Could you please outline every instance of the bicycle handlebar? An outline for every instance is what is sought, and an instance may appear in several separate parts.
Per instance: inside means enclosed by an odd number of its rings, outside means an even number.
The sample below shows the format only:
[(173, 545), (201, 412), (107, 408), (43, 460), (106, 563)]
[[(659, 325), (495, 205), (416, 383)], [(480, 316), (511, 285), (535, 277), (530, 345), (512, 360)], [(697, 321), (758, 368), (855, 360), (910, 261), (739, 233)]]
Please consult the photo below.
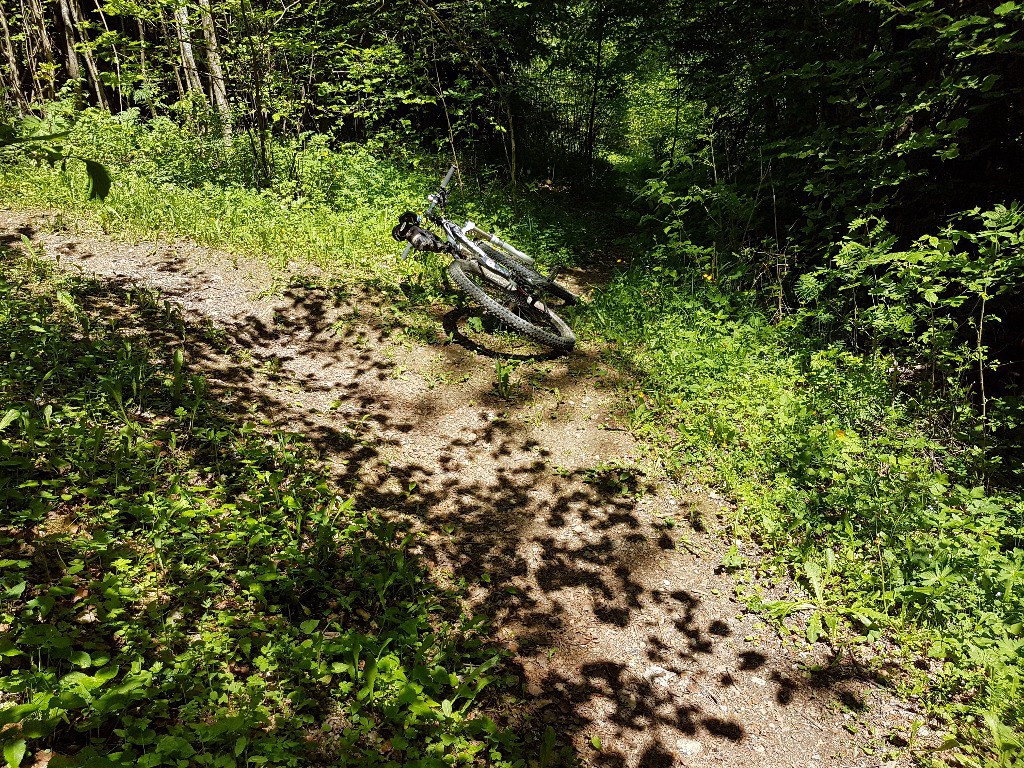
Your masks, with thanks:
[[(443, 199), (443, 194), (451, 180), (457, 169), (457, 165), (452, 165), (441, 183), (438, 195), (431, 195), (431, 203), (424, 215), (428, 217), (437, 204), (439, 199)], [(410, 242), (403, 251), (401, 259), (407, 259), (414, 245)]]
[(440, 188), (446, 188), (451, 180), (457, 169), (457, 165), (452, 165), (443, 180)]

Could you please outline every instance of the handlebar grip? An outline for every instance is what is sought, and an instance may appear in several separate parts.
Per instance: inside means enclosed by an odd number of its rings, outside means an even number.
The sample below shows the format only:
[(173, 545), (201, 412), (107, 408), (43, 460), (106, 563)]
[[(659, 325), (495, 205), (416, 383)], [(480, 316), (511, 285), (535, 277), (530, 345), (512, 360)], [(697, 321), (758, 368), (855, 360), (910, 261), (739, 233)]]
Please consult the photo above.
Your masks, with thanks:
[(439, 202), (443, 203), (445, 196), (444, 194), (448, 185), (457, 169), (456, 165), (452, 165), (441, 183), (440, 189), (437, 195), (431, 195), (428, 199), (432, 201), (425, 213), (426, 217), (431, 213)]
[[(452, 165), (441, 183), (440, 192), (438, 196), (430, 195), (431, 203), (424, 215), (429, 217), (432, 212), (439, 201), (443, 202), (445, 195), (443, 194), (455, 173), (457, 169), (457, 165)], [(411, 212), (407, 212), (399, 219), (403, 224), (416, 222), (420, 221), (421, 217), (417, 216)], [(403, 252), (401, 257), (403, 260), (408, 258), (413, 247), (413, 243), (411, 239)], [(424, 250), (423, 244), (417, 243), (417, 248)], [(396, 240), (400, 238), (396, 234)], [(435, 250), (433, 247), (428, 250)]]

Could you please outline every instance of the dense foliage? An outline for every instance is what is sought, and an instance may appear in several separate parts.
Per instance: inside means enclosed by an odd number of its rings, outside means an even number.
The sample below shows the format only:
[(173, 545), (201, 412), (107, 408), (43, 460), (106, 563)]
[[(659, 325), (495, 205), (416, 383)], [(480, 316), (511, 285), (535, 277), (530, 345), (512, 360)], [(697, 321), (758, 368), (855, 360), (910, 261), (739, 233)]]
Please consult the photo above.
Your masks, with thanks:
[[(731, 530), (739, 538), (753, 536), (775, 554), (757, 565), (767, 575), (790, 574), (807, 589), (808, 601), (773, 602), (753, 590), (748, 603), (816, 642), (827, 638), (835, 649), (876, 640), (895, 629), (907, 659), (933, 672), (933, 680), (917, 680), (909, 689), (954, 718), (960, 733), (950, 743), (968, 751), (974, 738), (995, 739), (1011, 756), (1019, 743), (1004, 723), (1020, 724), (1024, 609), (1018, 581), (1024, 567), (1024, 502), (1016, 485), (989, 492), (980, 482), (976, 416), (968, 409), (948, 412), (948, 398), (907, 391), (891, 357), (854, 354), (842, 343), (827, 343), (806, 331), (807, 315), (794, 314), (779, 321), (752, 293), (720, 288), (709, 274), (694, 276), (694, 284), (668, 284), (647, 266), (620, 276), (594, 304), (590, 322), (618, 342), (629, 364), (645, 372), (647, 379), (634, 404), (633, 429), (649, 441), (652, 455), (671, 477), (725, 488), (737, 504)], [(743, 566), (737, 554), (725, 566)], [(983, 752), (963, 759), (983, 762)]]
[(684, 14), (666, 41), (685, 61), (689, 94), (708, 109), (709, 141), (718, 141), (712, 175), (716, 181), (728, 183), (759, 212), (751, 230), (822, 244), (824, 238), (839, 239), (851, 221), (869, 214), (884, 215), (898, 224), (900, 234), (914, 237), (943, 224), (948, 216), (970, 208), (1010, 202), (1024, 150), (1020, 134), (1020, 101), (1024, 92), (1022, 9), (1017, 3), (941, 2), (892, 3), (881, 0), (807, 4), (695, 4), (693, 12)]

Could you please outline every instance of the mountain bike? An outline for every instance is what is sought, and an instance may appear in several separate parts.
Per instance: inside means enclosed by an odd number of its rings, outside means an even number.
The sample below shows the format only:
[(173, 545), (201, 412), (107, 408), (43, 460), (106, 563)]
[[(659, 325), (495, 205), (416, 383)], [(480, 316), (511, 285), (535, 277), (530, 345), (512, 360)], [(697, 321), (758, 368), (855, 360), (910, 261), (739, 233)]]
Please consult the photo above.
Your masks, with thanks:
[[(448, 197), (448, 186), (457, 168), (452, 165), (437, 192), (428, 196), (430, 205), (422, 215), (409, 210), (402, 214), (392, 232), (395, 241), (408, 241), (401, 258), (407, 258), (412, 250), (450, 254), (453, 258), (446, 268), (451, 281), (485, 311), (507, 327), (535, 342), (559, 351), (568, 352), (575, 346), (576, 336), (567, 324), (549, 307), (548, 300), (553, 298), (565, 305), (575, 304), (579, 297), (550, 277), (536, 271), (534, 259), (494, 235), (479, 228), (471, 220), (460, 226), (443, 215)], [(443, 230), (444, 238), (421, 226), (426, 222)]]

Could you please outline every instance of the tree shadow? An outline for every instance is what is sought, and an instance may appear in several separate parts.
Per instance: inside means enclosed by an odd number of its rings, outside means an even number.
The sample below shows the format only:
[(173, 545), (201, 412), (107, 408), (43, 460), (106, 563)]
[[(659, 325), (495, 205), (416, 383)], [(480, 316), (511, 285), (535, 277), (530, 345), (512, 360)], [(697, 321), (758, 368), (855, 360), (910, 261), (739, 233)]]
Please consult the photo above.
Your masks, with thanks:
[[(221, 337), (196, 326), (155, 295), (127, 282), (63, 278), (59, 286), (69, 311), (53, 310), (52, 287), (24, 270), (25, 286), (0, 283), (6, 334), (0, 345), (6, 359), (24, 359), (3, 375), (5, 400), (24, 418), (4, 425), (0, 558), (19, 565), (14, 583), (3, 572), (5, 607), (15, 618), (5, 628), (2, 676), (20, 707), (4, 731), (29, 737), (29, 751), (55, 765), (85, 762), (131, 764), (157, 749), (165, 760), (265, 761), (302, 755), (309, 765), (379, 754), (383, 742), (395, 760), (416, 759), (426, 750), (481, 744), (515, 758), (527, 749), (515, 735), (486, 725), (496, 699), (481, 687), (495, 679), (478, 670), (470, 693), (458, 676), (491, 666), (496, 647), (478, 640), (476, 624), (463, 610), (458, 591), (437, 583), (413, 550), (418, 537), (407, 524), (352, 505), (339, 496), (318, 454), (345, 452), (349, 473), (378, 456), (365, 432), (310, 420), (272, 398), (253, 399), (266, 383), (252, 365), (231, 365)], [(461, 700), (475, 704), (456, 720), (439, 703)], [(188, 348), (193, 364), (175, 367), (175, 352)], [(0, 247), (6, 277), (13, 257)]]

